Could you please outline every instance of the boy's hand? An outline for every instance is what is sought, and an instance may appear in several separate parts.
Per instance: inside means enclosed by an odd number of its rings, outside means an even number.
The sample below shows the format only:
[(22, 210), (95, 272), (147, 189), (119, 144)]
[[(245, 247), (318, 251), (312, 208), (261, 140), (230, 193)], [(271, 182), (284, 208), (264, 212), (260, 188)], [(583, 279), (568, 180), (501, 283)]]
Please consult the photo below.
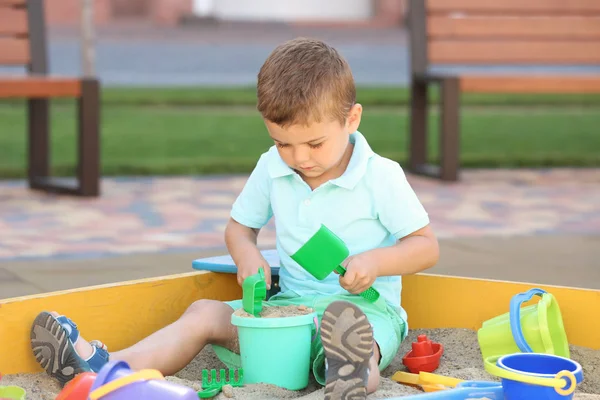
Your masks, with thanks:
[(347, 258), (342, 264), (347, 270), (344, 276), (340, 276), (339, 280), (342, 287), (352, 294), (358, 294), (366, 290), (371, 287), (377, 277), (377, 268), (366, 253), (361, 253)]
[(239, 285), (242, 286), (243, 282), (248, 276), (252, 275), (257, 274), (260, 267), (263, 267), (266, 282), (267, 286), (267, 290), (271, 288), (271, 270), (270, 266), (266, 260), (260, 255), (253, 257), (249, 257), (244, 260), (243, 264), (237, 266), (237, 280)]

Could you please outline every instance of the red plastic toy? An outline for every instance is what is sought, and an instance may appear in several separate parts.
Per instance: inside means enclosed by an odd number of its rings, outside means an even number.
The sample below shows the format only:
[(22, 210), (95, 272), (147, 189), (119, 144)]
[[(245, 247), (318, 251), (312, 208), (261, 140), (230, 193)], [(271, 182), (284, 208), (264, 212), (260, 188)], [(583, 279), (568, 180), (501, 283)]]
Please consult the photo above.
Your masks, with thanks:
[(417, 342), (412, 342), (412, 350), (407, 353), (403, 358), (403, 363), (411, 373), (418, 373), (422, 371), (427, 372), (433, 372), (438, 368), (443, 351), (443, 345), (439, 343), (435, 343), (428, 339), (426, 335), (419, 335), (417, 338)]
[(92, 386), (96, 378), (97, 374), (92, 372), (83, 372), (74, 377), (70, 382), (68, 382), (55, 400), (87, 400)]

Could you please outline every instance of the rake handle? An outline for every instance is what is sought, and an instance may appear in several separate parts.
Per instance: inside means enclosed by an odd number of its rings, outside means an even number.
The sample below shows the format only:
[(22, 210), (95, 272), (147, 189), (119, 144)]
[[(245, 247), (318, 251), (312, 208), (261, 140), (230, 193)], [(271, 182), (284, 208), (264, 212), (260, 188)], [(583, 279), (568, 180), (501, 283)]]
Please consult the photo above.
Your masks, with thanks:
[[(364, 298), (368, 300), (373, 302), (374, 301), (370, 299), (377, 298), (379, 298), (380, 294), (379, 293), (375, 288), (371, 287), (366, 290), (360, 293), (359, 295)], [(344, 276), (347, 270), (342, 265), (335, 267), (335, 271), (339, 273), (342, 276)]]

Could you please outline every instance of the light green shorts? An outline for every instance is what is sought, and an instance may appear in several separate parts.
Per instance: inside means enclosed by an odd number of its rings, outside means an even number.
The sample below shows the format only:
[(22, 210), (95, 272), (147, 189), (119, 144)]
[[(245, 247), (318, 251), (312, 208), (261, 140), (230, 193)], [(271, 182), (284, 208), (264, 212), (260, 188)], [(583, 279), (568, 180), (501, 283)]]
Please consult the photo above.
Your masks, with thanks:
[[(314, 309), (317, 313), (320, 320), (327, 306), (332, 302), (341, 300), (351, 302), (358, 306), (366, 315), (373, 328), (374, 338), (379, 347), (381, 357), (378, 369), (382, 370), (388, 366), (395, 356), (401, 343), (406, 337), (406, 324), (395, 307), (384, 303), (371, 303), (359, 296), (351, 295), (321, 296), (298, 296), (294, 293), (287, 292), (277, 294), (263, 304), (270, 306), (305, 305)], [(325, 385), (325, 357), (319, 334), (312, 344), (311, 353), (312, 370), (315, 378), (321, 385)], [(240, 356), (220, 346), (212, 345), (215, 352), (221, 361), (225, 363), (228, 368), (241, 368), (241, 360)], [(242, 300), (224, 302), (236, 310), (242, 307)]]

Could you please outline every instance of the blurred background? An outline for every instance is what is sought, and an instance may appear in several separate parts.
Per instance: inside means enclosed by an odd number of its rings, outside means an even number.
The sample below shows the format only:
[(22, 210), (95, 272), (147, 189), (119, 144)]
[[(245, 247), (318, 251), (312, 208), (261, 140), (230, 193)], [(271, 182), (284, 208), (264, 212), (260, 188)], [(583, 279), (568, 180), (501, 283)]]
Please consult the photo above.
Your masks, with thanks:
[[(257, 0), (245, 2), (222, 0), (64, 0), (45, 2), (47, 24), (50, 74), (78, 77), (85, 72), (82, 57), (81, 4), (91, 7), (94, 32), (90, 41), (92, 74), (100, 80), (102, 91), (102, 172), (104, 176), (120, 175), (248, 172), (269, 142), (255, 108), (255, 81), (260, 65), (277, 44), (298, 36), (318, 37), (337, 47), (350, 62), (358, 87), (358, 99), (366, 109), (362, 130), (366, 134), (375, 150), (400, 162), (407, 162), (411, 70), (406, 0), (294, 1)], [(598, 134), (600, 97), (597, 93), (538, 94), (464, 93), (461, 100), (461, 163), (463, 167), (504, 167), (595, 166), (599, 163), (600, 138)], [(75, 158), (73, 111), (70, 100), (56, 99), (52, 101), (52, 170), (57, 175), (73, 174)], [(0, 148), (0, 178), (19, 178), (25, 175), (25, 135), (5, 133)], [(24, 130), (23, 108), (1, 108), (1, 132)], [(432, 106), (430, 130), (433, 134), (429, 144), (433, 161), (438, 157), (436, 108)], [(570, 66), (577, 73), (599, 74), (599, 65)], [(20, 73), (21, 67), (0, 67), (0, 72)], [(532, 71), (547, 72), (548, 66), (527, 66)], [(434, 103), (436, 88), (432, 87)]]
[[(407, 0), (251, 0), (45, 0), (49, 71), (52, 76), (97, 76), (101, 86), (100, 128), (102, 189), (99, 198), (85, 199), (29, 190), (27, 183), (27, 103), (24, 99), (0, 98), (0, 298), (191, 270), (192, 258), (226, 253), (222, 233), (232, 205), (259, 156), (272, 145), (256, 107), (255, 82), (259, 68), (274, 46), (301, 35), (323, 39), (340, 50), (352, 67), (364, 113), (361, 129), (376, 152), (399, 162), (408, 171), (409, 149), (411, 63)], [(408, 178), (427, 209), (442, 243), (442, 259), (434, 272), (559, 284), (584, 285), (600, 281), (600, 128), (600, 90), (536, 93), (521, 90), (511, 93), (463, 93), (460, 97), (460, 181), (449, 183), (408, 173)], [(73, 176), (77, 168), (77, 111), (74, 99), (56, 98), (51, 101), (50, 126), (51, 172), (57, 176)], [(430, 162), (439, 161), (439, 90), (432, 86), (428, 119)], [(574, 41), (594, 45), (600, 37), (600, 9), (586, 25), (570, 24), (576, 35)], [(587, 62), (560, 67), (569, 74), (584, 74), (598, 80), (600, 73), (599, 55), (589, 50)], [(272, 221), (261, 233), (260, 246), (270, 249), (276, 243)], [(0, 66), (0, 77), (25, 74), (22, 67)], [(535, 75), (551, 71), (546, 65), (531, 65), (527, 72)], [(91, 13), (82, 13), (82, 4), (87, 4)], [(483, 49), (493, 57), (494, 48)]]

